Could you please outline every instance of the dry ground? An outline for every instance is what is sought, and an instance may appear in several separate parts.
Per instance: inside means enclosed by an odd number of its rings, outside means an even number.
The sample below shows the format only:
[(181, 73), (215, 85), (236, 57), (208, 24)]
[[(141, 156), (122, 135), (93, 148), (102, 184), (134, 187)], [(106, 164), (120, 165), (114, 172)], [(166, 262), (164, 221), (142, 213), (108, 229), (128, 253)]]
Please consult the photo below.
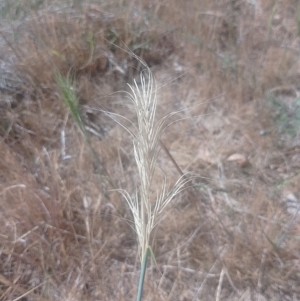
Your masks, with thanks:
[[(244, 0), (86, 1), (1, 0), (0, 56), (0, 273), (0, 300), (131, 300), (135, 298), (140, 266), (135, 233), (128, 224), (131, 219), (130, 212), (121, 196), (111, 191), (114, 186), (133, 192), (138, 182), (132, 151), (132, 143), (125, 131), (100, 110), (109, 110), (134, 121), (132, 109), (123, 92), (138, 74), (141, 68), (130, 52), (141, 56), (152, 69), (159, 86), (159, 116), (179, 110), (161, 138), (166, 148), (160, 152), (159, 166), (173, 183), (183, 171), (198, 176), (191, 187), (175, 198), (153, 235), (152, 245), (158, 264), (149, 263), (143, 300), (300, 300), (300, 227), (299, 223), (300, 169), (300, 5), (297, 0)], [(75, 79), (81, 114), (101, 164), (99, 173), (88, 146), (63, 102), (54, 78), (54, 69)], [(159, 187), (160, 181), (158, 177), (153, 188)]]

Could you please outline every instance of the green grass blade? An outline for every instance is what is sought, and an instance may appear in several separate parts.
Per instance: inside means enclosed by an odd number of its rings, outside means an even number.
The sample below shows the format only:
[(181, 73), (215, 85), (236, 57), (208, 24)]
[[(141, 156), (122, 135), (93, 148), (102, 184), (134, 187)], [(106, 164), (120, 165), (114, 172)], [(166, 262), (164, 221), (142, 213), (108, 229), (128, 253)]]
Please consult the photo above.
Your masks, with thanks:
[(267, 35), (267, 39), (269, 40), (272, 28), (272, 24), (274, 20), (274, 18), (278, 8), (278, 0), (276, 0), (276, 1), (272, 9), (270, 17), (268, 23)]
[(80, 129), (85, 136), (86, 136), (85, 128), (79, 113), (78, 106), (78, 102), (75, 90), (76, 82), (70, 78), (70, 74), (69, 74), (65, 77), (57, 70), (55, 70), (55, 75), (56, 81), (60, 90), (61, 95), (65, 103), (70, 110), (73, 118)]
[(300, 36), (300, 3), (298, 4), (297, 13), (297, 30), (298, 32), (297, 33), (299, 38)]
[[(96, 164), (97, 172), (101, 175), (105, 174), (108, 181), (112, 188), (116, 189), (116, 186), (111, 179), (105, 167), (100, 160), (96, 152), (93, 147), (89, 137), (87, 133), (78, 108), (78, 101), (75, 88), (76, 88), (76, 82), (70, 78), (70, 73), (68, 73), (66, 77), (61, 74), (56, 68), (54, 71), (55, 79), (60, 91), (60, 93), (66, 105), (70, 110), (72, 116), (85, 138), (88, 145), (92, 153), (95, 164)], [(100, 181), (100, 184), (106, 196), (109, 200), (109, 196), (107, 195), (105, 186), (103, 181)]]

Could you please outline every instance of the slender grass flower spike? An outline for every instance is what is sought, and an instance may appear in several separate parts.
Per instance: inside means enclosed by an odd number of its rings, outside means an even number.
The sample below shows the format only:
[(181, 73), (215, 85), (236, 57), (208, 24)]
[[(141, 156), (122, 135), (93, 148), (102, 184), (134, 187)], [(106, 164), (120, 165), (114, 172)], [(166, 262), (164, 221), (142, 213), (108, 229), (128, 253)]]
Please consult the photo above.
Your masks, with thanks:
[(131, 130), (123, 126), (130, 134), (133, 139), (133, 146), (134, 154), (140, 181), (140, 185), (137, 189), (134, 197), (131, 197), (125, 190), (118, 190), (124, 197), (132, 213), (134, 225), (138, 240), (140, 252), (141, 268), (140, 280), (138, 290), (137, 300), (141, 300), (148, 255), (152, 251), (149, 244), (151, 234), (154, 228), (159, 222), (165, 208), (170, 202), (184, 187), (190, 180), (184, 176), (180, 177), (173, 187), (170, 189), (165, 175), (160, 191), (157, 195), (156, 199), (152, 200), (151, 187), (154, 174), (160, 149), (159, 138), (165, 128), (167, 119), (176, 113), (172, 113), (156, 121), (157, 98), (156, 91), (156, 84), (151, 71), (144, 61), (136, 57), (146, 69), (141, 72), (140, 79), (140, 86), (134, 79), (134, 85), (129, 85), (130, 91), (127, 95), (132, 102), (134, 107), (137, 120), (137, 125)]

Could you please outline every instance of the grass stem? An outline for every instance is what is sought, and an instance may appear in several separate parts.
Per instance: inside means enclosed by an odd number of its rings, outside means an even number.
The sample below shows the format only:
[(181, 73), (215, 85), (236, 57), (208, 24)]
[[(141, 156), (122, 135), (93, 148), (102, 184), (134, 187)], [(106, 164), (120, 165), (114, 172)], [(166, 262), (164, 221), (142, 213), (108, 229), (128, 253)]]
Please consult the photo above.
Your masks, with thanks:
[(143, 257), (141, 268), (140, 278), (139, 281), (137, 297), (137, 301), (141, 301), (142, 299), (143, 288), (144, 282), (146, 271), (147, 263), (150, 247), (146, 248), (146, 251)]

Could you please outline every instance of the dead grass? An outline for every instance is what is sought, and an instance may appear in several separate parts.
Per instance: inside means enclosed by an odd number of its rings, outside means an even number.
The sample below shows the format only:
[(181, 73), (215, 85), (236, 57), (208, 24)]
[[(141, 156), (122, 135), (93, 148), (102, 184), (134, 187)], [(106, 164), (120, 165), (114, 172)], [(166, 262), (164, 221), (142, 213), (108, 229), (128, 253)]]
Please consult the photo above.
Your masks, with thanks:
[(296, 211), (299, 204), (299, 135), (300, 117), (299, 108), (299, 16), (296, 1), (205, 1), (164, 1), (144, 1), (78, 2), (53, 0), (24, 6), (13, 1), (6, 2), (0, 35), (1, 54), (0, 59), (0, 216), (1, 232), (0, 300), (14, 300), (23, 295), (23, 300), (127, 300), (135, 297), (139, 266), (135, 234), (127, 223), (131, 218), (129, 210), (118, 194), (109, 192), (109, 184), (104, 189), (89, 149), (59, 95), (54, 76), (54, 65), (63, 75), (69, 72), (76, 80), (81, 112), (93, 145), (106, 170), (117, 186), (133, 192), (137, 178), (130, 141), (126, 133), (98, 109), (104, 108), (132, 119), (132, 109), (119, 92), (139, 74), (140, 66), (128, 52), (132, 51), (143, 58), (152, 69), (159, 86), (159, 117), (184, 108), (176, 117), (181, 120), (172, 124), (161, 138), (169, 153), (162, 151), (159, 165), (176, 180), (181, 171), (200, 175), (193, 185), (175, 200), (152, 237), (158, 267), (149, 265), (145, 287), (144, 300), (268, 300), (299, 300), (299, 215)]

